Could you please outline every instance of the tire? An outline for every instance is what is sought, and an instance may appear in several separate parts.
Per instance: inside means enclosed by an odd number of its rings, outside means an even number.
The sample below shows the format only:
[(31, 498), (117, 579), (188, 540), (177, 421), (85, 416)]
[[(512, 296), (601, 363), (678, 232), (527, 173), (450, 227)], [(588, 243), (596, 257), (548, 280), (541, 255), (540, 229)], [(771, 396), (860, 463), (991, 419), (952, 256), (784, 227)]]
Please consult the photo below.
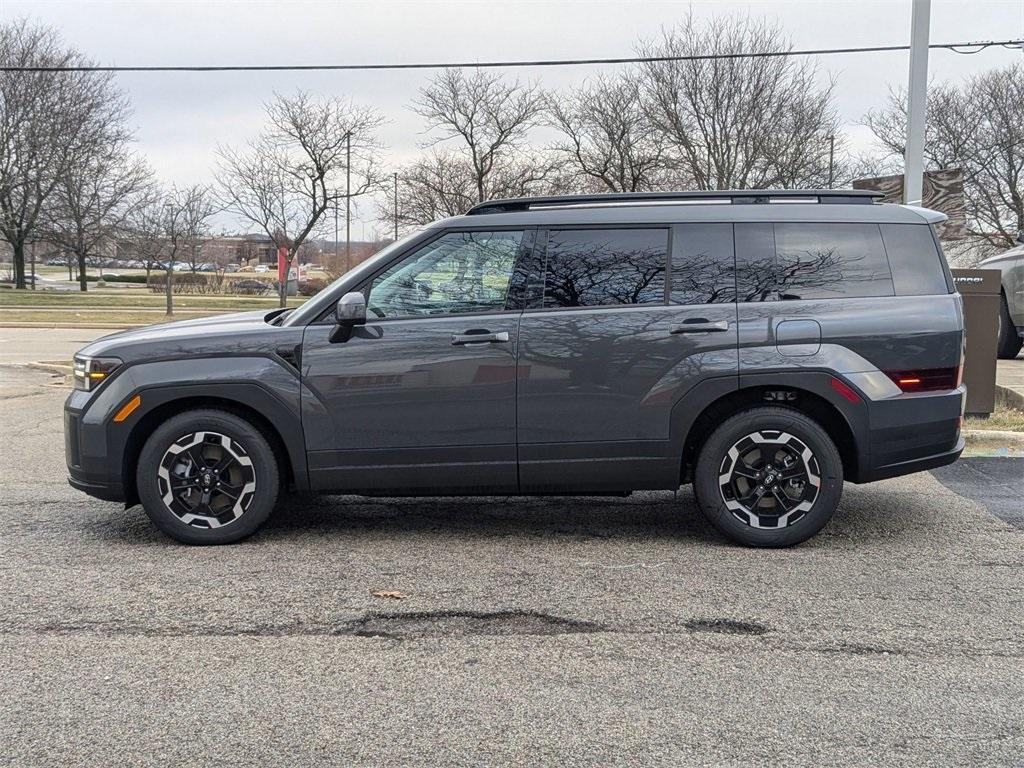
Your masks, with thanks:
[(227, 412), (205, 409), (184, 412), (171, 418), (155, 430), (142, 447), (136, 472), (137, 490), (145, 512), (159, 529), (179, 542), (198, 545), (228, 544), (242, 540), (256, 531), (270, 515), (276, 502), (279, 488), (279, 469), (272, 449), (263, 435), (249, 421)]
[[(694, 475), (694, 491), (700, 511), (709, 523), (733, 542), (755, 547), (786, 547), (803, 542), (822, 530), (835, 514), (842, 492), (843, 470), (841, 459), (833, 441), (820, 425), (799, 411), (782, 407), (757, 407), (729, 417), (711, 434), (700, 450)], [(769, 470), (765, 462), (767, 457), (774, 468)], [(761, 499), (750, 505), (755, 496)]]
[(1005, 295), (1001, 294), (1000, 299), (1000, 307), (997, 349), (997, 355), (999, 359), (1012, 359), (1016, 358), (1024, 342), (1018, 335), (1009, 311)]

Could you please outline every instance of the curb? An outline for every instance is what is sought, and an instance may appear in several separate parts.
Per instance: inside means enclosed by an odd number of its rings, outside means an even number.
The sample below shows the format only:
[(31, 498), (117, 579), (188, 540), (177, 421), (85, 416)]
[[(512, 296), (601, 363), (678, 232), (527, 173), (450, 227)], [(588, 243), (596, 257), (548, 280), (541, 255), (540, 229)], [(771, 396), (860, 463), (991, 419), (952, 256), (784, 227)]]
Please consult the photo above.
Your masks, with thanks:
[(119, 324), (109, 323), (83, 323), (61, 322), (0, 322), (0, 328), (27, 328), (50, 329), (104, 329), (121, 330), (129, 328), (146, 327), (153, 324), (149, 323), (123, 323)]
[(1001, 404), (1007, 407), (1024, 410), (1024, 394), (1004, 385), (995, 384), (996, 396), (996, 405)]
[(998, 441), (1016, 447), (1024, 448), (1024, 432), (1004, 430), (964, 429), (962, 433), (967, 444), (991, 441)]

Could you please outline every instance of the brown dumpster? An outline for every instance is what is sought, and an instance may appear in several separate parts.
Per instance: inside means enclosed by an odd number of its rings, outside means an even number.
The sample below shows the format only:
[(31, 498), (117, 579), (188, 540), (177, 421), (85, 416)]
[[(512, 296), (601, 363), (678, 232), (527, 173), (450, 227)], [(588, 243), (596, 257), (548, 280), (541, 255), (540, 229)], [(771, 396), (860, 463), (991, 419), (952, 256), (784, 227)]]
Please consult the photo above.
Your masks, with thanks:
[(952, 273), (956, 289), (963, 295), (966, 334), (964, 382), (967, 389), (965, 414), (986, 417), (994, 410), (998, 328), (998, 314), (1000, 310), (1000, 271), (991, 269), (953, 269)]

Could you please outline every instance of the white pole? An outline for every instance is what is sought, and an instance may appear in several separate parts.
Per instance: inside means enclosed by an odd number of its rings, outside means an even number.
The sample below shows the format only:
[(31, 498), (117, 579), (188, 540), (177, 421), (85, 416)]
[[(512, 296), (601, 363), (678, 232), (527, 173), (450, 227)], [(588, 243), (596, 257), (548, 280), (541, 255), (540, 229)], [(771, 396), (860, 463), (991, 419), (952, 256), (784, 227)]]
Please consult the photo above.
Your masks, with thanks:
[(923, 197), (922, 189), (924, 168), (923, 163), (927, 101), (928, 57), (930, 6), (930, 0), (912, 0), (911, 48), (910, 57), (908, 97), (908, 115), (904, 185), (904, 204), (920, 205)]

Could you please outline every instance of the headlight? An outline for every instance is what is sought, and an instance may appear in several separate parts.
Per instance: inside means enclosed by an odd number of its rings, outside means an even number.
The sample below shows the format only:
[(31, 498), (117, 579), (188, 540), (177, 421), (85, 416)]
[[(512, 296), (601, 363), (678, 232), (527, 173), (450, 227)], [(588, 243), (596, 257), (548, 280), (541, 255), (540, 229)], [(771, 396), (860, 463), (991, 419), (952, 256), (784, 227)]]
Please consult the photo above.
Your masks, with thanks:
[(74, 387), (79, 390), (90, 391), (96, 388), (118, 368), (122, 365), (122, 360), (115, 358), (93, 358), (76, 356), (73, 361)]

